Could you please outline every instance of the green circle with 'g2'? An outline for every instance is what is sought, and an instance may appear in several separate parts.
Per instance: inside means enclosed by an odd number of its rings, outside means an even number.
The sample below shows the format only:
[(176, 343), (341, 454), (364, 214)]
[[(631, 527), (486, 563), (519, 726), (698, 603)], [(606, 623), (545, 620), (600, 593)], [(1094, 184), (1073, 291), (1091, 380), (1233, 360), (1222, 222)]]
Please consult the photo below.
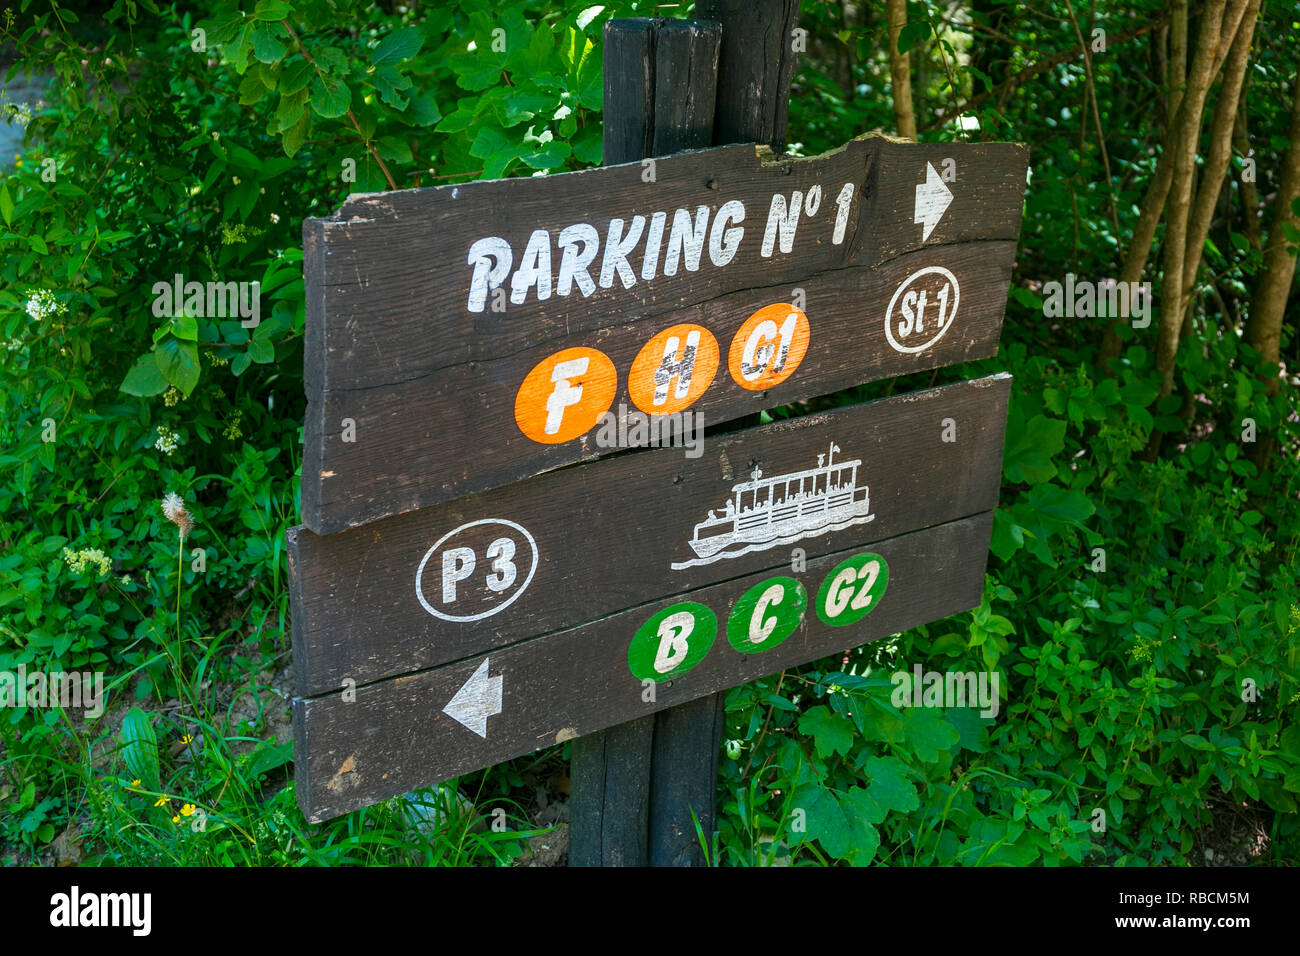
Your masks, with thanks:
[(826, 624), (832, 626), (846, 626), (860, 621), (878, 605), (888, 585), (889, 575), (888, 567), (883, 557), (874, 553), (862, 553), (846, 559), (835, 567), (822, 582), (816, 600), (816, 614)]
[(663, 681), (681, 676), (696, 666), (711, 650), (717, 631), (717, 617), (706, 605), (694, 602), (681, 602), (662, 609), (647, 620), (634, 634), (628, 650), (628, 664), (632, 674), (640, 680)]
[(794, 578), (782, 576), (767, 579), (751, 588), (737, 600), (730, 613), (727, 625), (728, 640), (733, 649), (741, 653), (759, 653), (776, 647), (792, 634), (801, 622), (807, 603), (807, 594), (803, 585)]

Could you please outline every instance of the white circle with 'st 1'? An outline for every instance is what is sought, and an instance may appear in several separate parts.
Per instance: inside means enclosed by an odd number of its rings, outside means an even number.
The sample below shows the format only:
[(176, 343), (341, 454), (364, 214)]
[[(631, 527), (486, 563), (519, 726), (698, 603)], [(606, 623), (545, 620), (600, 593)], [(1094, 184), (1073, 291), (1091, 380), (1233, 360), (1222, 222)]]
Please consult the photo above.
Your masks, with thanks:
[(940, 266), (930, 266), (921, 269), (909, 276), (895, 291), (887, 309), (884, 326), (888, 342), (896, 351), (904, 353), (920, 353), (938, 341), (953, 324), (959, 303), (959, 290), (956, 278), (948, 269)]
[[(445, 534), (428, 550), (419, 564), (415, 578), (416, 596), (423, 608), (436, 618), (456, 622), (472, 622), (497, 614), (516, 601), (529, 585), (539, 564), (539, 552), (534, 538), (522, 525), (505, 519), (487, 518), (468, 522)], [(424, 579), (426, 568), (431, 572), (434, 601), (425, 592)], [(455, 613), (454, 606), (470, 604), (474, 598), (465, 591), (469, 591), (479, 600), (468, 613)], [(528, 568), (525, 574), (520, 574), (523, 555), (520, 545), (527, 545)], [(482, 610), (477, 610), (498, 594), (504, 599)], [(500, 526), (503, 533), (493, 536), (490, 526)], [(442, 556), (432, 569), (428, 567), (435, 555)], [(460, 546), (454, 546), (459, 535), (462, 539)]]

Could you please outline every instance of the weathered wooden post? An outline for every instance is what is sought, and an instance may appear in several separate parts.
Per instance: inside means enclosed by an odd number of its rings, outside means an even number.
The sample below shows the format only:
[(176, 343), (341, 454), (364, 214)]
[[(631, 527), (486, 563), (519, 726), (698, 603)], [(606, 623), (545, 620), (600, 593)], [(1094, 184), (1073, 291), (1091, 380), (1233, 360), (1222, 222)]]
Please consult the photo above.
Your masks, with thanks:
[[(692, 805), (708, 833), (714, 816), (717, 747), (720, 743), (722, 694), (695, 701), (575, 740), (572, 744), (569, 863), (573, 866), (620, 865), (658, 865), (701, 856), (688, 811)], [(716, 22), (633, 18), (608, 21), (604, 33), (604, 163), (617, 164), (712, 145), (720, 28)], [(686, 829), (680, 827), (681, 810), (686, 810)], [(652, 176), (645, 189), (656, 188)]]

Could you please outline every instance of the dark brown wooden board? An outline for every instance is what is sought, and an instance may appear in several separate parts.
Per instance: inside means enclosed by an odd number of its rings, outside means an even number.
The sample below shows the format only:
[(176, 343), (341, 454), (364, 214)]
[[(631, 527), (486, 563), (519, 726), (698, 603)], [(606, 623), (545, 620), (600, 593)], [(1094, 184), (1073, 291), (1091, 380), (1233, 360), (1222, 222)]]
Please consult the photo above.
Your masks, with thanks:
[[(747, 144), (688, 152), (656, 160), (653, 183), (640, 162), (541, 178), (504, 180), (352, 197), (334, 218), (304, 221), (304, 246), (308, 312), (304, 359), (307, 397), (302, 494), (304, 525), (323, 534), (434, 504), (605, 453), (584, 436), (556, 445), (534, 443), (514, 423), (514, 402), (523, 377), (546, 356), (576, 345), (601, 349), (613, 361), (620, 385), (612, 406), (627, 402), (626, 380), (633, 358), (656, 332), (684, 321), (704, 325), (716, 338), (724, 358), (709, 389), (693, 406), (716, 423), (849, 385), (994, 354), (1019, 228), (1028, 151), (1017, 144), (906, 144), (876, 136), (860, 138), (823, 157), (779, 161)], [(698, 271), (681, 270), (652, 280), (641, 279), (644, 240), (627, 258), (637, 282), (538, 300), (534, 290), (502, 312), (468, 310), (469, 246), (487, 235), (508, 240), (517, 265), (533, 230), (558, 231), (581, 222), (595, 226), (603, 249), (610, 220), (708, 206), (710, 219), (731, 199), (744, 203), (743, 236), (729, 265), (714, 267), (705, 251)], [(796, 288), (804, 290), (812, 340), (807, 354), (791, 378), (767, 392), (749, 391), (735, 384), (724, 362), (733, 334), (758, 307), (792, 300)], [(894, 292), (915, 270), (936, 265), (952, 270), (960, 286), (960, 305), (949, 333), (923, 352), (899, 353), (884, 335), (885, 314)], [(816, 214), (802, 214), (789, 252), (760, 253), (773, 195), (809, 194), (815, 184), (823, 188)], [(916, 191), (936, 169), (953, 172), (950, 203), (933, 227), (914, 222)], [(842, 241), (834, 244), (838, 190), (854, 184)]]
[[(781, 644), (760, 653), (738, 653), (727, 639), (727, 619), (737, 599), (775, 574), (769, 570), (655, 602), (580, 626), (439, 668), (359, 687), (350, 703), (341, 693), (293, 701), (297, 795), (305, 817), (314, 822), (620, 723), (975, 607), (980, 602), (993, 512), (985, 513), (809, 560), (804, 571), (783, 570), (805, 587), (809, 602), (800, 624)], [(679, 678), (647, 685), (630, 671), (628, 656), (633, 635), (654, 615), (685, 599), (706, 606), (717, 617), (717, 634), (702, 660)], [(827, 626), (814, 609), (821, 584), (842, 561), (866, 551), (883, 558), (890, 574), (884, 592), (861, 620), (848, 626)], [(500, 687), (499, 713), (485, 706), (482, 735), (445, 712), (466, 689), (486, 683)]]
[[(866, 382), (995, 355), (1016, 243), (994, 241), (909, 253), (874, 269), (853, 268), (803, 279), (811, 335), (807, 354), (793, 376), (761, 393), (738, 386), (725, 365), (727, 348), (742, 324), (761, 307), (791, 299), (790, 287), (765, 287), (741, 291), (672, 315), (609, 328), (595, 334), (564, 336), (547, 344), (542, 353), (527, 351), (443, 370), (436, 377), (371, 389), (330, 391), (319, 401), (326, 421), (355, 423), (355, 441), (342, 442), (338, 433), (326, 437), (331, 467), (322, 473), (318, 501), (326, 534), (510, 482), (567, 464), (609, 453), (596, 445), (594, 431), (565, 444), (539, 444), (522, 433), (514, 420), (517, 387), (542, 357), (573, 346), (591, 346), (604, 352), (621, 372), (612, 410), (636, 408), (628, 393), (626, 373), (640, 349), (662, 328), (688, 321), (712, 331), (723, 355), (710, 388), (689, 408), (711, 424)], [(935, 265), (948, 269), (957, 280), (961, 297), (951, 328), (931, 346), (918, 353), (900, 353), (887, 342), (884, 319), (895, 290), (919, 270)], [(307, 447), (315, 444), (308, 420)], [(305, 505), (304, 524), (313, 527)]]
[[(338, 534), (319, 536), (299, 526), (288, 533), (293, 639), (298, 694), (308, 697), (343, 687), (348, 679), (360, 684), (453, 661), (574, 625), (668, 594), (684, 592), (754, 571), (788, 564), (794, 546), (811, 556), (961, 518), (996, 506), (1010, 377), (997, 375), (704, 438), (700, 458), (687, 458), (683, 448), (642, 449), (611, 459), (592, 462)], [(724, 509), (735, 484), (748, 480), (757, 466), (767, 478), (817, 466), (819, 455), (829, 461), (861, 460), (856, 483), (868, 489), (872, 520), (733, 557), (674, 569), (672, 565), (701, 560), (688, 545), (697, 523)], [(468, 548), (475, 554), (475, 571), (455, 586), (455, 602), (440, 603), (440, 569), (448, 548)], [(516, 586), (491, 591), (487, 550), (502, 534), (515, 540)], [(421, 594), (436, 609), (460, 618), (500, 607), (493, 615), (467, 622), (439, 619), (422, 604), (415, 587), (416, 571), (430, 554), (421, 573)], [(531, 535), (537, 558), (519, 532), (501, 524), (511, 521)], [(451, 559), (453, 575), (465, 569), (468, 559)], [(489, 519), (498, 522), (471, 527), (447, 539), (457, 528)], [(829, 458), (831, 441), (840, 449)]]

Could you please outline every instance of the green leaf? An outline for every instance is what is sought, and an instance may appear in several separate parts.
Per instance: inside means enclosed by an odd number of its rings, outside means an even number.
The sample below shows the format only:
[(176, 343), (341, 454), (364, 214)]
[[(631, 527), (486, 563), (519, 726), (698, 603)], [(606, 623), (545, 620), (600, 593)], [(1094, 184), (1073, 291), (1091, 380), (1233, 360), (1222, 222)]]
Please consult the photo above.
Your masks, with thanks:
[(832, 712), (825, 706), (820, 705), (809, 709), (799, 718), (798, 725), (800, 733), (813, 736), (818, 755), (825, 757), (837, 752), (846, 755), (851, 751), (854, 738), (854, 728), (850, 721)]
[(255, 337), (249, 344), (248, 349), (248, 355), (252, 362), (259, 364), (268, 364), (274, 361), (274, 348), (272, 344), (264, 339)]
[(917, 808), (919, 804), (915, 787), (908, 778), (907, 767), (904, 762), (894, 757), (883, 757), (871, 756), (864, 762), (862, 769), (870, 780), (868, 792), (875, 803), (886, 812), (895, 810), (906, 813)]
[(1027, 421), (1013, 414), (1008, 422), (1003, 464), (1004, 475), (1008, 481), (1034, 484), (1051, 480), (1056, 474), (1056, 469), (1050, 459), (1064, 448), (1066, 422), (1037, 415)]
[(351, 103), (351, 92), (347, 84), (339, 80), (333, 80), (333, 89), (329, 89), (321, 82), (320, 78), (314, 78), (311, 83), (311, 103), (314, 109), (324, 118), (335, 118), (346, 113)]
[(187, 397), (198, 382), (200, 375), (200, 366), (197, 345), (192, 342), (184, 342), (170, 335), (155, 348), (158, 366), (168, 381), (177, 388)]
[(570, 148), (567, 143), (557, 140), (553, 140), (537, 152), (524, 154), (520, 157), (525, 164), (534, 169), (553, 169), (562, 166), (570, 154)]
[(286, 52), (286, 47), (265, 27), (257, 26), (253, 32), (252, 45), (254, 54), (259, 61), (267, 64), (274, 63), (283, 58)]
[(794, 794), (793, 802), (796, 808), (804, 810), (806, 831), (802, 835), (802, 839), (816, 839), (829, 855), (839, 859), (862, 864), (869, 862), (879, 847), (879, 836), (871, 821), (883, 820), (883, 813), (863, 788), (856, 787), (845, 793), (828, 790), (816, 785), (810, 785), (802, 788)]
[(132, 707), (123, 719), (120, 734), (123, 758), (129, 771), (145, 788), (155, 792), (160, 790), (160, 770), (157, 738), (146, 714), (138, 707)]
[(259, 0), (253, 12), (253, 18), (262, 21), (277, 21), (285, 19), (294, 12), (292, 5), (282, 0)]
[(284, 132), (282, 138), (282, 146), (288, 157), (293, 157), (301, 147), (305, 141), (307, 133), (310, 127), (310, 120), (305, 110), (296, 123)]
[(1055, 484), (1040, 484), (1031, 489), (1027, 496), (1029, 506), (1040, 515), (1048, 516), (1060, 522), (1078, 525), (1095, 513), (1095, 506), (1081, 492), (1071, 489), (1067, 489)]
[(388, 63), (395, 64), (416, 55), (424, 44), (418, 27), (408, 27), (389, 34), (376, 46), (371, 55), (371, 63), (377, 67)]
[(919, 758), (927, 762), (939, 762), (959, 739), (956, 729), (933, 708), (908, 708), (902, 711), (905, 727), (906, 743)]
[(137, 360), (122, 382), (120, 390), (128, 394), (144, 397), (157, 395), (166, 390), (168, 383), (158, 365), (155, 353), (150, 351)]
[(198, 337), (197, 319), (188, 315), (180, 315), (173, 319), (170, 329), (171, 333), (180, 339), (187, 341), (197, 341)]
[(2, 215), (7, 225), (12, 225), (12, 216), (14, 208), (14, 204), (10, 196), (7, 186), (0, 185), (0, 215)]
[(280, 78), (279, 87), (281, 94), (287, 96), (306, 88), (314, 74), (314, 70), (305, 58), (297, 57), (284, 68)]

